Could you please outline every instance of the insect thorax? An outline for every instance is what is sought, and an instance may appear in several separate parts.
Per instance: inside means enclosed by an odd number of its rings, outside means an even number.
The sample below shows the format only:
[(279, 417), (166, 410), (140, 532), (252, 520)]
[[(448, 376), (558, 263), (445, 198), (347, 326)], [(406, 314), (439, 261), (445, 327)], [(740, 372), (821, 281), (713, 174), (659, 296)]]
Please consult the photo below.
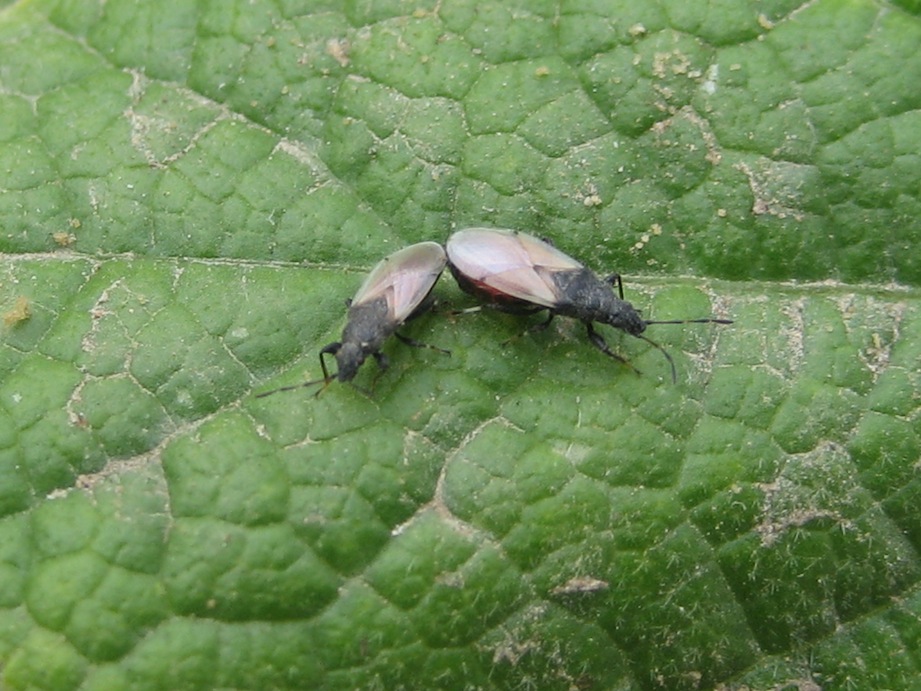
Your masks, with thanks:
[(371, 301), (355, 304), (350, 307), (348, 313), (348, 320), (342, 334), (342, 344), (352, 343), (360, 346), (362, 351), (365, 356), (380, 349), (384, 342), (396, 329), (400, 325), (393, 320), (386, 297), (382, 296)]
[(596, 322), (605, 323), (634, 335), (641, 333), (646, 329), (646, 323), (630, 303), (620, 299), (614, 294), (612, 286), (600, 279), (587, 268), (565, 271), (556, 271), (552, 275), (558, 289), (559, 303), (553, 310), (559, 314), (575, 318), (585, 322)]

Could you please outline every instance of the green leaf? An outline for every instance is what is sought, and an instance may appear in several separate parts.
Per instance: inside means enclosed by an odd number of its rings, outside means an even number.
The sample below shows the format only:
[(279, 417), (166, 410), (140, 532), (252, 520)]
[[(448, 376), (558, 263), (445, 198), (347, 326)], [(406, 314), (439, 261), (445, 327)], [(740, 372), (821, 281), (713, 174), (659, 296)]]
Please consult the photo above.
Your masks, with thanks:
[[(412, 688), (671, 689), (913, 689), (921, 685), (921, 425), (921, 158), (921, 30), (916, 3), (822, 0), (813, 3), (449, 2), (156, 3), (145, 0), (36, 0), (0, 4), (0, 516), (0, 687), (12, 689)], [(590, 348), (582, 326), (562, 317), (541, 333), (524, 333), (534, 320), (494, 311), (451, 313), (474, 304), (446, 275), (436, 288), (439, 312), (406, 327), (407, 334), (452, 353), (387, 344), (388, 371), (366, 363), (356, 381), (256, 398), (254, 394), (320, 377), (317, 352), (341, 333), (346, 305), (371, 265), (400, 247), (472, 225), (514, 228), (545, 236), (601, 274), (622, 273), (632, 302), (650, 319), (730, 317), (734, 325), (651, 326), (647, 334), (676, 360), (678, 383), (659, 349), (606, 329), (604, 336), (642, 375)]]

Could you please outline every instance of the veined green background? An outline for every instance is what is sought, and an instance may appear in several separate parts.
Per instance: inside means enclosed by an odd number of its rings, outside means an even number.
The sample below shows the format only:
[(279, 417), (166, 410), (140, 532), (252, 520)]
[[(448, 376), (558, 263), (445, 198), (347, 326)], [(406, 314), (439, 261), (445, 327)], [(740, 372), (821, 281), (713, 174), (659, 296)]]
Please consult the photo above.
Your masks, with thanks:
[[(921, 318), (921, 25), (917, 3), (858, 0), (595, 2), (267, 2), (35, 1), (0, 4), (0, 421), (0, 687), (11, 689), (842, 689), (915, 689), (921, 687)], [(372, 264), (399, 247), (470, 225), (517, 228), (547, 237), (600, 273), (621, 272), (633, 303), (652, 319), (729, 316), (734, 326), (649, 327), (679, 366), (676, 386), (659, 351), (606, 329), (611, 344), (644, 373), (639, 377), (590, 347), (579, 324), (560, 318), (544, 333), (518, 337), (529, 321), (507, 314), (431, 315), (407, 327), (413, 337), (452, 350), (452, 356), (388, 344), (391, 368), (379, 377), (369, 362), (356, 381), (374, 394), (336, 383), (315, 399), (309, 389), (256, 400), (253, 393), (320, 375), (316, 351), (339, 336), (348, 299)], [(448, 306), (472, 305), (446, 276), (435, 293)]]

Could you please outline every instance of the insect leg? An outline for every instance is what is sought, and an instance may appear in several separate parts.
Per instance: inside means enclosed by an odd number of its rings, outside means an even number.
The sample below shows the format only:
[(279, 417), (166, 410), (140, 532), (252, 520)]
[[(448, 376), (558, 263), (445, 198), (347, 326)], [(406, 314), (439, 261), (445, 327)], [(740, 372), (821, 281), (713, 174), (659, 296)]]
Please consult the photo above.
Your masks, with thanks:
[[(503, 347), (525, 334), (535, 333), (543, 331), (549, 326), (556, 313), (549, 309), (547, 319), (537, 324), (530, 327), (523, 333), (505, 340), (501, 344)], [(530, 309), (526, 312), (522, 312), (529, 314), (545, 309), (544, 307), (538, 307), (534, 309)]]
[(588, 337), (591, 343), (605, 354), (614, 359), (619, 361), (632, 369), (638, 376), (641, 372), (626, 359), (612, 351), (601, 335), (595, 331), (591, 322), (586, 322), (587, 332)]
[(389, 368), (389, 359), (383, 353), (379, 351), (372, 352), (372, 354), (377, 362), (380, 370), (382, 372)]
[(482, 311), (484, 305), (480, 305), (476, 306), (462, 309), (453, 309), (448, 311), (447, 314), (450, 316), (457, 316), (465, 314), (470, 314)]
[(540, 332), (545, 330), (550, 325), (556, 313), (552, 310), (548, 310), (548, 315), (546, 320), (535, 325), (529, 328), (528, 331), (534, 333)]
[(323, 356), (327, 354), (335, 356), (341, 347), (341, 342), (333, 342), (321, 349), (320, 354), (321, 367), (325, 380), (329, 380), (330, 376)]
[(428, 348), (445, 354), (451, 356), (451, 351), (407, 337), (397, 332), (394, 332), (394, 336), (406, 345), (418, 348)]
[(618, 290), (619, 299), (624, 300), (624, 294), (621, 275), (617, 273), (614, 273), (604, 279), (604, 282), (610, 284), (613, 288), (616, 284)]
[(370, 389), (366, 389), (352, 382), (352, 385), (361, 392), (367, 396), (371, 397), (373, 392), (376, 388), (377, 383), (380, 377), (389, 367), (389, 359), (381, 351), (375, 351), (371, 353), (375, 359), (378, 365), (378, 369), (373, 378), (371, 384)]

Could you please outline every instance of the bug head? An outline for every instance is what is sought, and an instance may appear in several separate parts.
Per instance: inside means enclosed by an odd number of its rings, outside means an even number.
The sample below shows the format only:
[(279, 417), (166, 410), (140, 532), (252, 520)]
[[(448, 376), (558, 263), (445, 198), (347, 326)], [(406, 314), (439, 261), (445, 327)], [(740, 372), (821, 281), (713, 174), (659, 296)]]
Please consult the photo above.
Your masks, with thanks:
[(611, 326), (624, 331), (633, 336), (638, 336), (645, 331), (648, 323), (634, 307), (628, 302), (614, 298), (614, 303), (613, 307), (605, 312), (604, 317), (601, 321)]
[(360, 345), (354, 342), (344, 342), (335, 352), (335, 357), (337, 361), (337, 369), (336, 378), (342, 382), (347, 382), (352, 380), (356, 375), (358, 370), (365, 360), (365, 354)]

